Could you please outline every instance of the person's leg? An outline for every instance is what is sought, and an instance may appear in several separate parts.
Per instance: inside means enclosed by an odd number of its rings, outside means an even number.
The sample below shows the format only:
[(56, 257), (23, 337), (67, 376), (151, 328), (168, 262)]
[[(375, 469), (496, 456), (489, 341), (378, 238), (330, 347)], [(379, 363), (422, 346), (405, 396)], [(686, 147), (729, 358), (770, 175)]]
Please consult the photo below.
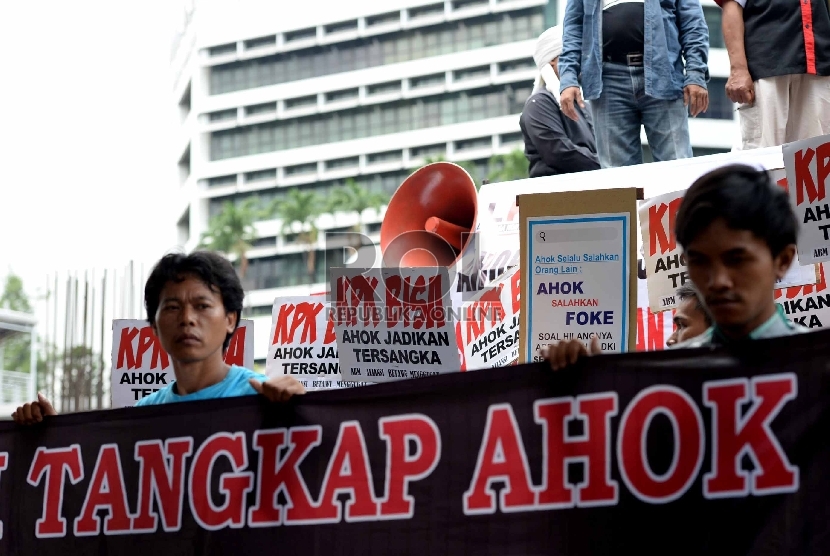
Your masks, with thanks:
[(790, 110), (787, 128), (783, 142), (792, 142), (813, 137), (830, 134), (830, 77), (803, 74), (803, 75), (792, 76), (790, 104), (794, 109)]
[(641, 117), (635, 101), (629, 66), (605, 63), (603, 67), (603, 88), (599, 99), (590, 102), (599, 158), (602, 168), (606, 168), (642, 164), (643, 158), (640, 136)]
[(754, 82), (755, 102), (751, 105), (742, 105), (738, 107), (743, 146), (743, 150), (776, 146), (783, 144), (785, 140), (790, 100), (790, 86), (791, 76), (780, 76), (760, 79)]
[(691, 158), (693, 154), (689, 134), (688, 113), (682, 97), (674, 100), (663, 100), (650, 97), (645, 94), (644, 75), (640, 76), (637, 95), (639, 105), (643, 115), (643, 123), (650, 148), (655, 162)]

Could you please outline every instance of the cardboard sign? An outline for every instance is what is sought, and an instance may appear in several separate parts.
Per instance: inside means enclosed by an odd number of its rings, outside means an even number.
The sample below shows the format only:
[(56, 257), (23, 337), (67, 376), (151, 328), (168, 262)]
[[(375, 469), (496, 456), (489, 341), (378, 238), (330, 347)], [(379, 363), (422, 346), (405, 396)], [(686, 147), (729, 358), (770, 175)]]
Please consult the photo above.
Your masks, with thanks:
[(333, 311), (342, 377), (347, 380), (370, 382), (381, 382), (397, 379), (430, 376), (458, 370), (459, 357), (448, 291), (450, 286), (447, 268), (415, 269), (339, 269), (332, 270), (332, 290), (335, 296)]
[(827, 187), (830, 182), (830, 135), (826, 135), (783, 145), (783, 154), (790, 199), (801, 227), (798, 242), (798, 256), (803, 264), (816, 263), (830, 260), (830, 204), (827, 198)]
[[(111, 389), (112, 407), (117, 408), (134, 406), (139, 400), (161, 389), (175, 381), (175, 377), (170, 357), (164, 350), (148, 322), (143, 320), (117, 319), (113, 321)], [(226, 363), (252, 369), (254, 365), (253, 346), (253, 320), (241, 320), (238, 328), (231, 339), (225, 358)]]
[(599, 192), (570, 192), (520, 196), (519, 204), (521, 228), (522, 276), (522, 362), (538, 361), (541, 347), (558, 341), (578, 339), (589, 345), (594, 338), (599, 339), (602, 352), (627, 352), (635, 347), (636, 306), (636, 232), (636, 189), (616, 189)]
[(366, 383), (344, 382), (341, 377), (334, 324), (330, 317), (329, 304), (319, 295), (303, 296), (279, 298), (275, 300), (272, 312), (271, 338), (266, 365), (267, 376), (291, 375), (304, 385), (307, 390), (333, 389), (365, 384)]
[(466, 370), (470, 370), (513, 365), (517, 363), (519, 356), (520, 281), (521, 276), (518, 267), (514, 267), (478, 294), (471, 302), (464, 304), (462, 312), (462, 318), (457, 325), (461, 333)]

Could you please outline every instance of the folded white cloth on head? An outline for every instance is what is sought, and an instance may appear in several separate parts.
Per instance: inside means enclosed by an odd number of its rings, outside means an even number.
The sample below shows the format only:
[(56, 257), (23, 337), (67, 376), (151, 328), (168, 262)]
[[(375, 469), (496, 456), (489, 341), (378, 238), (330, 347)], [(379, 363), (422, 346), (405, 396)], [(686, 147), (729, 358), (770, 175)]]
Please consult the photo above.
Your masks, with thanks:
[(543, 87), (547, 88), (554, 96), (558, 103), (560, 83), (553, 70), (550, 63), (561, 54), (562, 48), (562, 26), (556, 26), (546, 30), (545, 32), (541, 34), (537, 41), (533, 57), (539, 73), (536, 79), (533, 94), (539, 91)]

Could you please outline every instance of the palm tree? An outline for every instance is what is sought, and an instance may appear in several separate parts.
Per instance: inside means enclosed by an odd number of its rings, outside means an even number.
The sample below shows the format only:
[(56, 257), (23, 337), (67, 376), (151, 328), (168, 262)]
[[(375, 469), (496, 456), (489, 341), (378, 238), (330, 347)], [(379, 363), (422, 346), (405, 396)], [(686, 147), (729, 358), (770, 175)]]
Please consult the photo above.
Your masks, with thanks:
[(254, 223), (264, 215), (257, 208), (258, 198), (250, 198), (239, 204), (228, 201), (223, 204), (222, 211), (210, 220), (208, 230), (202, 234), (198, 247), (236, 255), (239, 266), (240, 278), (244, 279), (248, 266), (247, 252), (256, 238)]
[(489, 172), (487, 178), (488, 182), (503, 182), (529, 178), (529, 163), (523, 151), (517, 148), (508, 154), (492, 156), (488, 162)]
[(329, 210), (332, 212), (338, 211), (349, 212), (355, 212), (358, 216), (358, 222), (354, 230), (359, 232), (363, 232), (363, 213), (368, 209), (375, 209), (379, 211), (389, 200), (388, 195), (373, 192), (351, 178), (346, 180), (345, 185), (334, 190), (329, 205)]
[(318, 237), (318, 230), (314, 221), (323, 211), (322, 202), (317, 193), (313, 191), (305, 191), (295, 188), (289, 191), (284, 199), (275, 200), (271, 208), (273, 213), (282, 220), (284, 234), (294, 233), (295, 223), (299, 224), (300, 231), (297, 235), (298, 241), (308, 247), (304, 256), (306, 260), (306, 269), (312, 283), (314, 283), (316, 274), (316, 251), (314, 247)]

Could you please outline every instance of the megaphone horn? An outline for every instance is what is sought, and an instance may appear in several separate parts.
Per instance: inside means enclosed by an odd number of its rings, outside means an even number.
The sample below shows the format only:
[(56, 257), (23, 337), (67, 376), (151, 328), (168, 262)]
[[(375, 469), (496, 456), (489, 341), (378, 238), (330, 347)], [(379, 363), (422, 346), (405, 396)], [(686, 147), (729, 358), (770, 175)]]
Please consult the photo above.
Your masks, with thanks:
[(382, 251), (385, 267), (425, 267), (454, 265), (463, 252), (476, 225), (477, 215), (477, 193), (473, 179), (462, 167), (450, 162), (437, 162), (425, 166), (412, 173), (401, 185), (390, 200), (380, 231)]

